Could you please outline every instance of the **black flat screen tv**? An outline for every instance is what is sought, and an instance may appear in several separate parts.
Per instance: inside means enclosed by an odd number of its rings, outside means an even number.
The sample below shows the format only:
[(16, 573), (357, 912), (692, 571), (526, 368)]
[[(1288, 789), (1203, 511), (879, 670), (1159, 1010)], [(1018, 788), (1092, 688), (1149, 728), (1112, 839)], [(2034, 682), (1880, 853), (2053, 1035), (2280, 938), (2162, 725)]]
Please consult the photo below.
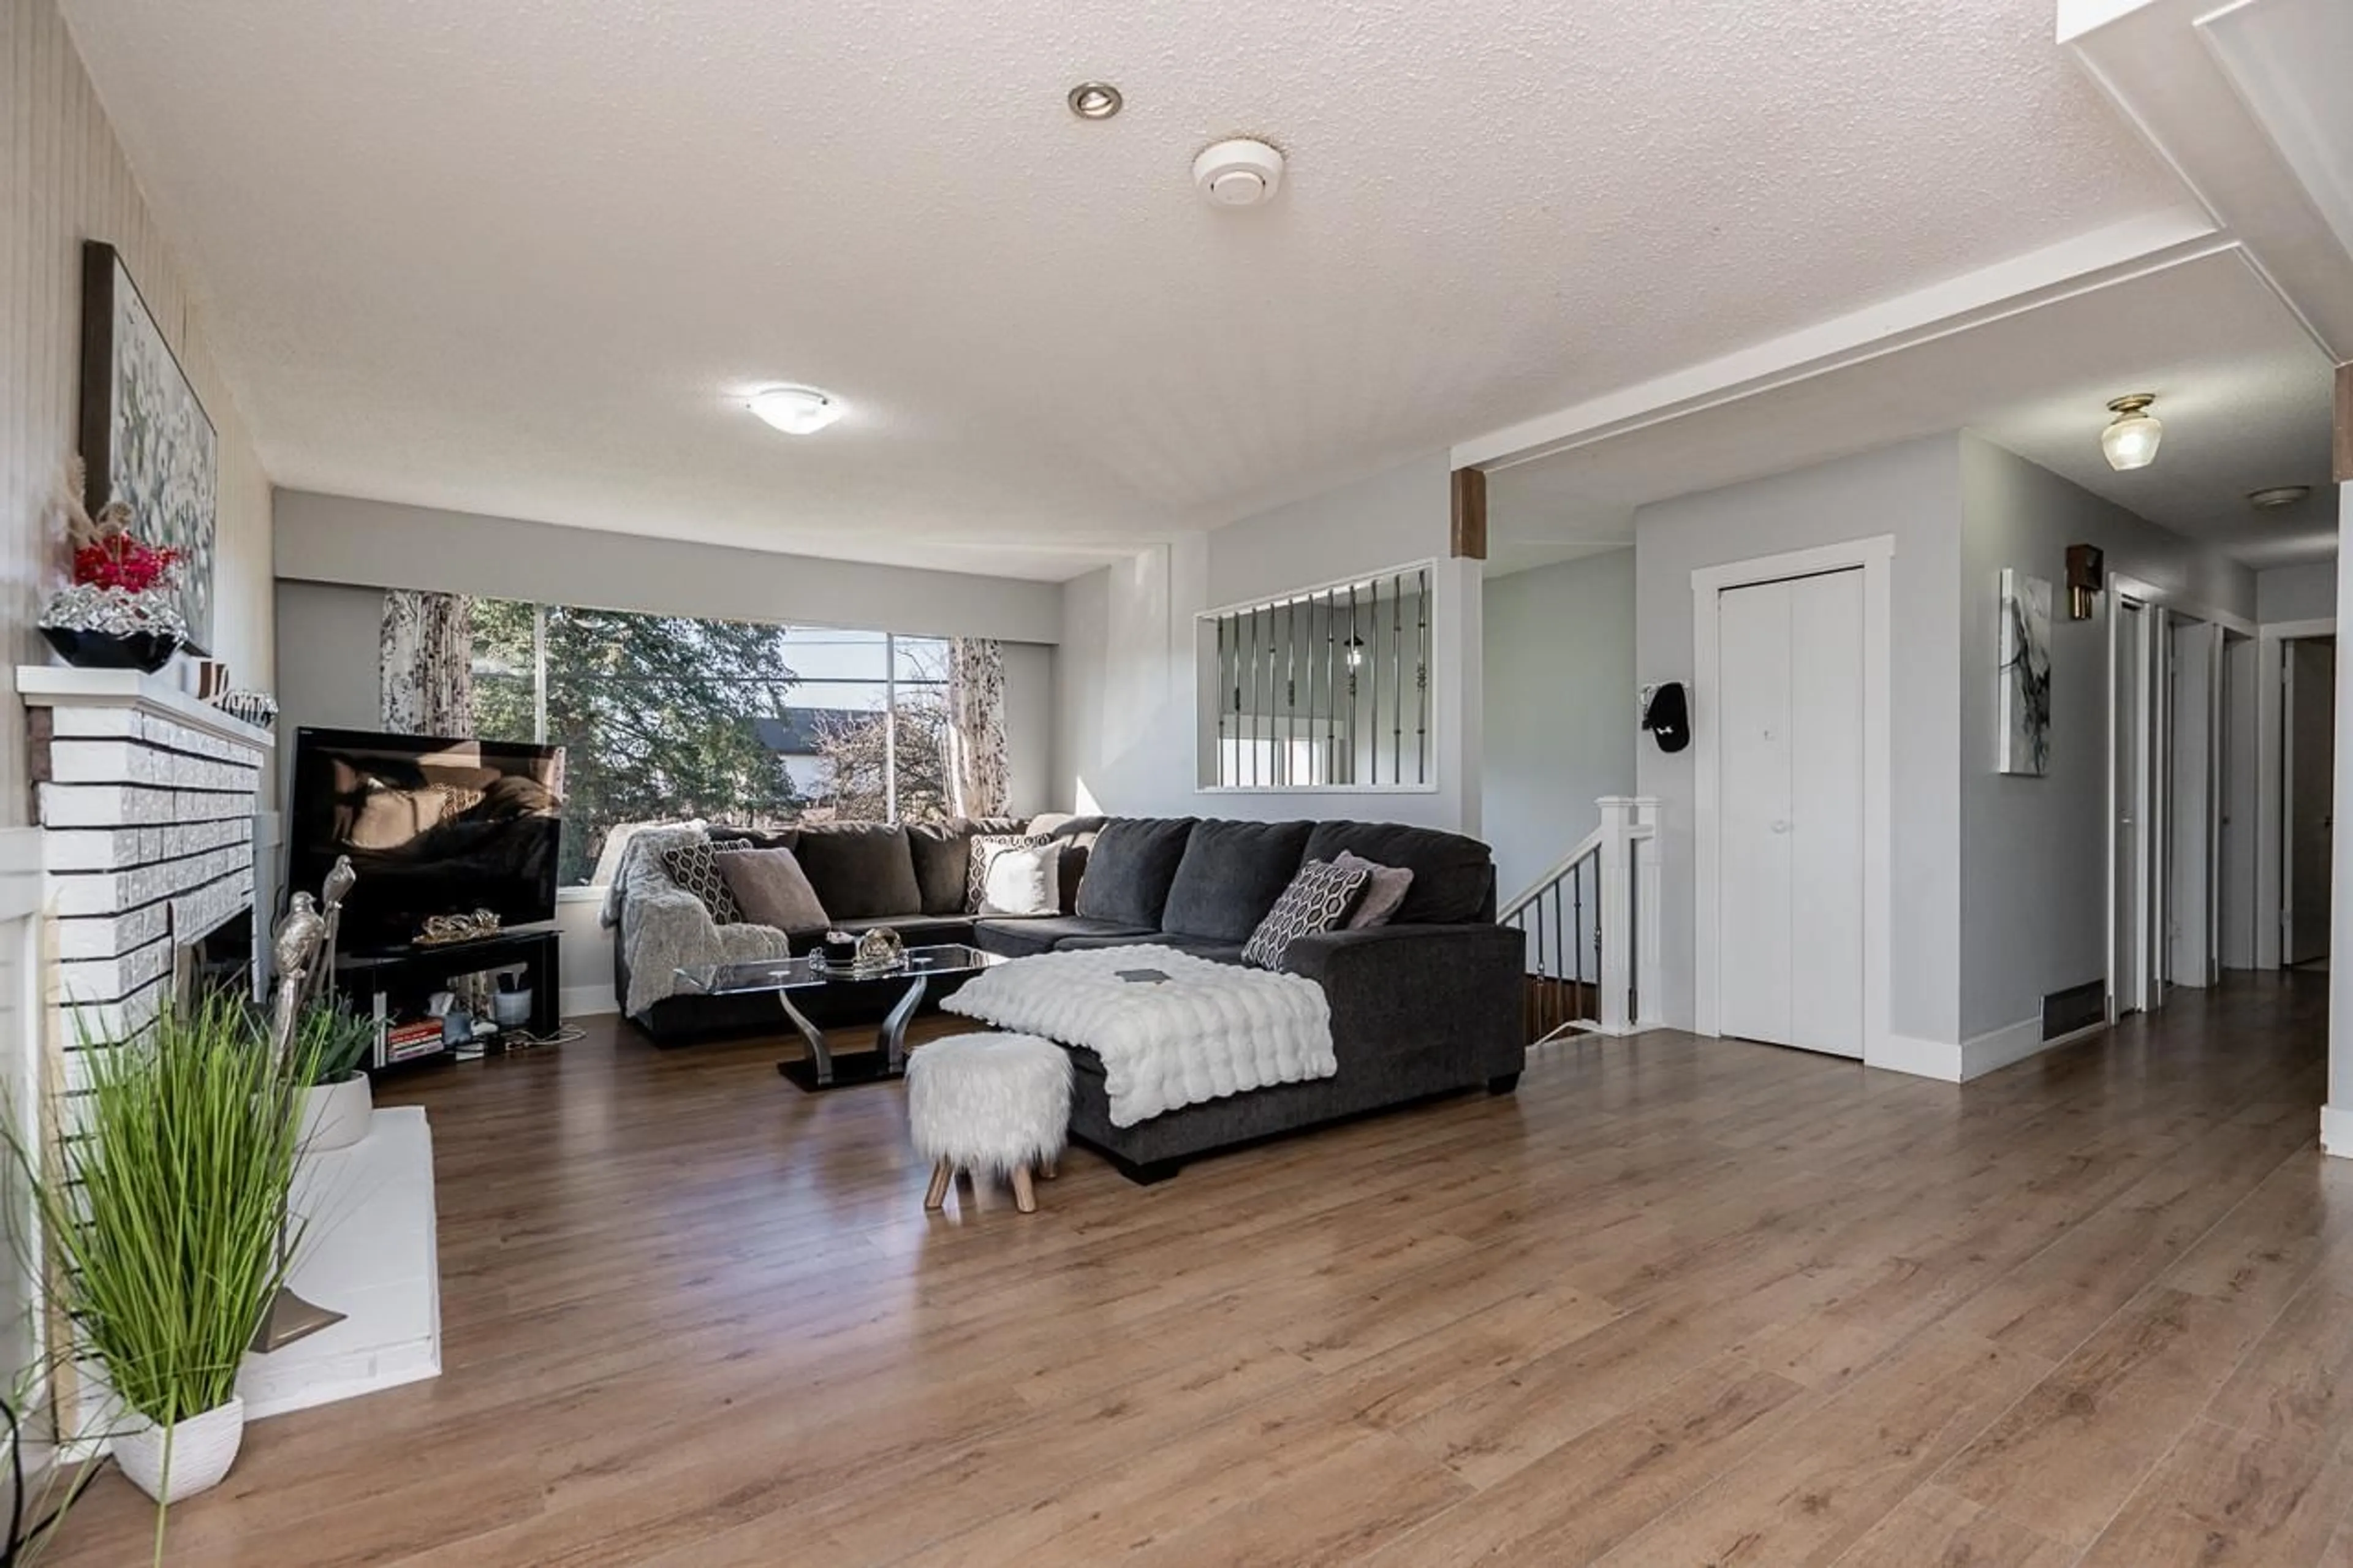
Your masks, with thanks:
[(307, 728), (297, 731), (290, 837), (290, 890), (317, 892), (338, 856), (349, 856), (358, 878), (344, 904), (340, 945), (353, 953), (396, 948), (414, 942), (428, 917), (488, 909), (507, 926), (554, 920), (565, 761), (561, 747)]

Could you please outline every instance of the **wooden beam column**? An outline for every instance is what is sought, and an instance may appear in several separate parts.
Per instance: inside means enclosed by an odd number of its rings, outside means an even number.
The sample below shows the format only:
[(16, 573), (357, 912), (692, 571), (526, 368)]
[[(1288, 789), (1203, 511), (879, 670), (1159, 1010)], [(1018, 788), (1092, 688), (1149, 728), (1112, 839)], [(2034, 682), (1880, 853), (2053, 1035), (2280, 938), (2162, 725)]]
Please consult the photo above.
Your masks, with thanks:
[(1486, 560), (1488, 552), (1487, 502), (1484, 470), (1467, 467), (1451, 472), (1451, 555), (1455, 558)]

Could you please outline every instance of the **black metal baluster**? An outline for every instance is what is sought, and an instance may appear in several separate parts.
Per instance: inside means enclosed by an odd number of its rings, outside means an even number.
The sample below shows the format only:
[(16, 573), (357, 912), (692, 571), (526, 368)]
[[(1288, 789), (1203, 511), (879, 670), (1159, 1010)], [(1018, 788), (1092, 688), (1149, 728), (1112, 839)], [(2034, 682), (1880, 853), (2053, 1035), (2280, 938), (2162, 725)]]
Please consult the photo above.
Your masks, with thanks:
[(1401, 574), (1392, 578), (1392, 616), (1390, 640), (1392, 668), (1392, 784), (1401, 784), (1402, 742), (1402, 611), (1403, 580)]
[(1430, 574), (1426, 568), (1419, 571), (1419, 620), (1417, 688), (1417, 731), (1418, 742), (1417, 783), (1428, 784), (1428, 726), (1429, 721), (1430, 639)]

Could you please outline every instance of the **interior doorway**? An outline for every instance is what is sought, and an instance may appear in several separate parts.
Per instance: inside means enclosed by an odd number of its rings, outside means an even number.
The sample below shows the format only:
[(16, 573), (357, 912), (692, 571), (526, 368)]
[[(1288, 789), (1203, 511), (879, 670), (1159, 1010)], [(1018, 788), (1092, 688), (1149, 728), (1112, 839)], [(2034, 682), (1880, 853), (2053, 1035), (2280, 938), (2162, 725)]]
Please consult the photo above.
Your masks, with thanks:
[(2330, 942), (2334, 773), (2335, 646), (2333, 635), (2292, 638), (2282, 645), (2281, 886), (2282, 964), (2287, 967), (2327, 962)]
[(2241, 631), (2225, 629), (2223, 659), (2222, 753), (2219, 820), (2218, 960), (2223, 969), (2249, 970), (2257, 967), (2259, 887), (2257, 847), (2259, 767), (2259, 667), (2257, 640)]
[(2165, 883), (2169, 918), (2165, 934), (2165, 983), (2202, 988), (2218, 982), (2220, 974), (2223, 745), (2226, 732), (2223, 628), (2215, 623), (2175, 616), (2165, 648), (2171, 742), (2167, 753), (2169, 830), (2166, 840)]
[(2111, 621), (2110, 963), (2108, 981), (2111, 1017), (2161, 1006), (2165, 955), (2158, 935), (2166, 929), (2162, 865), (2166, 770), (2158, 763), (2168, 754), (2164, 709), (2170, 684), (2161, 677), (2168, 612), (2119, 588)]

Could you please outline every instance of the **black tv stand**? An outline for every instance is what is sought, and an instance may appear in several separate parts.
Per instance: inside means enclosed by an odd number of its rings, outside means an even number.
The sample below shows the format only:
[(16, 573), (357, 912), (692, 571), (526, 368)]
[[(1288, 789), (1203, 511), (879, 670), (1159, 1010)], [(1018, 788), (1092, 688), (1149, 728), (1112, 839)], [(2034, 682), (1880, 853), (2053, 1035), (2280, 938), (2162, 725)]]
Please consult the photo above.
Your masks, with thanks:
[[(555, 921), (514, 926), (480, 940), (438, 944), (419, 944), (339, 953), (335, 966), (336, 988), (363, 1016), (381, 1015), (397, 1024), (427, 1017), (427, 1001), (433, 993), (448, 989), (451, 978), (520, 965), (533, 994), (532, 1013), (523, 1029), (541, 1039), (554, 1035), (561, 1026), (559, 937)], [(398, 1061), (376, 1063), (377, 1070), (445, 1059), (452, 1053), (447, 1046)]]

